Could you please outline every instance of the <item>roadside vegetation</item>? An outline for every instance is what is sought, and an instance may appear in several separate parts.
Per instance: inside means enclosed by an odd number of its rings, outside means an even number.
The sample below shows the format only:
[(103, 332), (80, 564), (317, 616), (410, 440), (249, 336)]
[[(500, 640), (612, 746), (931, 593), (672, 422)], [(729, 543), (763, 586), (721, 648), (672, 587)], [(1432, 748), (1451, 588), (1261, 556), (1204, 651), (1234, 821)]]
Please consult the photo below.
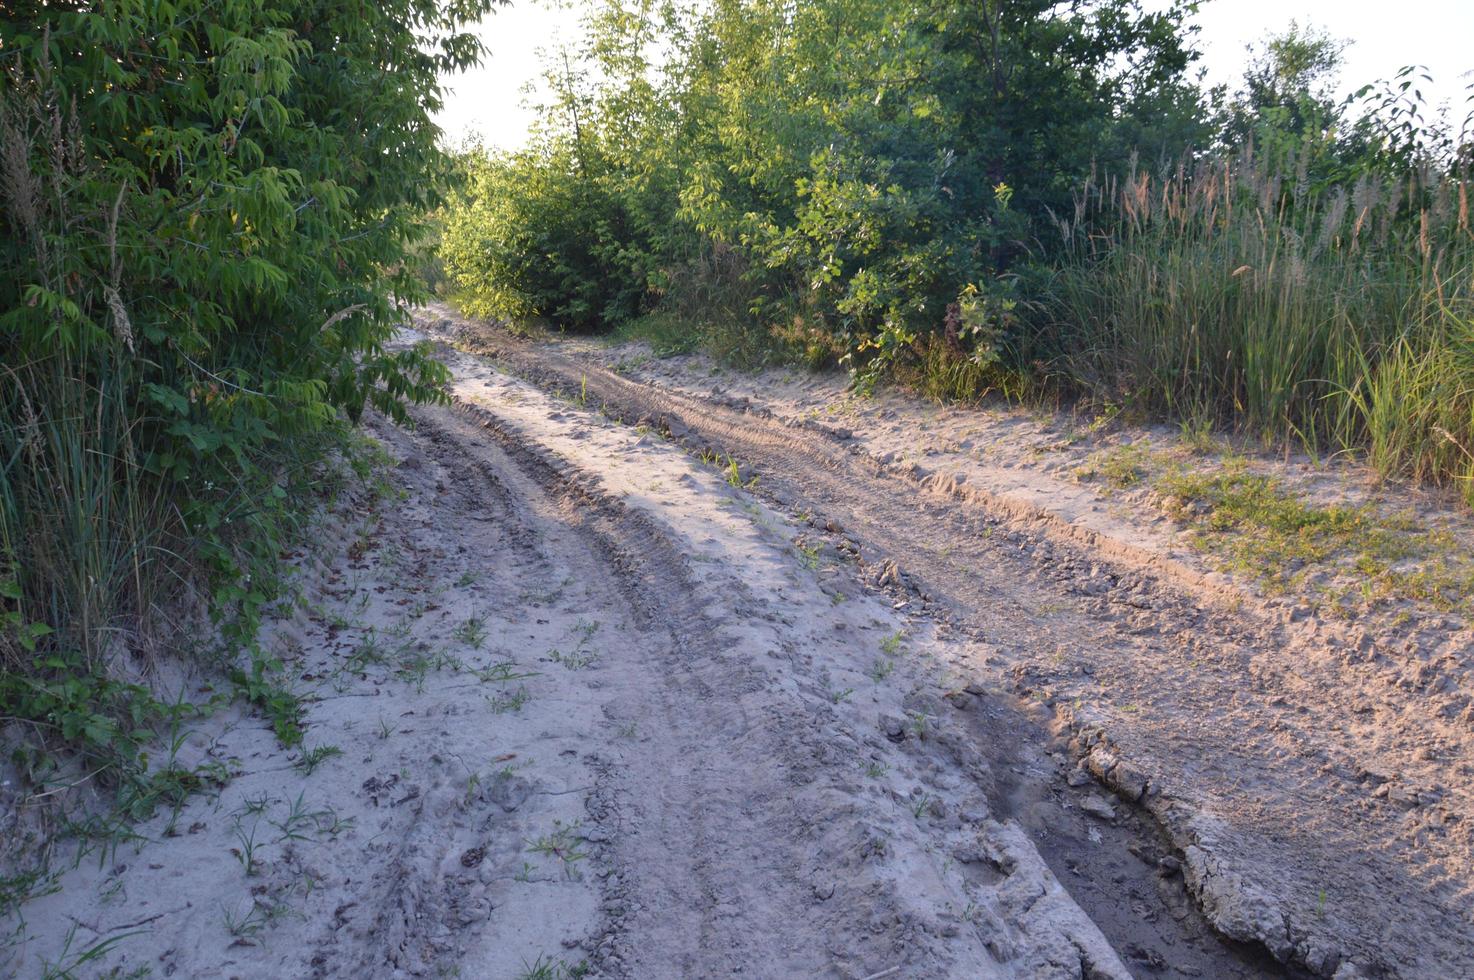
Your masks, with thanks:
[(1151, 14), (1135, 0), (1102, 0), (1066, 5), (1030, 0), (904, 8), (874, 0), (727, 0), (697, 7), (627, 0), (590, 5), (584, 40), (549, 57), (544, 120), (525, 149), (509, 154), (466, 148), (458, 162), (467, 180), (440, 215), (442, 286), (472, 314), (650, 339), (661, 354), (703, 347), (732, 363), (839, 363), (862, 391), (886, 378), (946, 400), (1086, 398), (1136, 414), (1234, 430), (1266, 442), (1365, 457), (1379, 472), (1450, 487), (1474, 504), (1474, 232), (1469, 224), (1470, 107), (1427, 105), (1422, 71), (1411, 67), (1338, 100), (1339, 41), (1301, 26), (1262, 44), (1238, 87), (1206, 89), (1197, 81), (1188, 2)]
[(1381, 494), (1364, 494), (1362, 499), (1323, 499), (1283, 478), (1283, 471), (1222, 447), (1195, 451), (1185, 443), (1161, 450), (1141, 441), (1097, 452), (1073, 474), (1083, 482), (1097, 482), (1103, 494), (1139, 491), (1146, 502), (1184, 527), (1187, 542), (1207, 555), (1211, 564), (1258, 581), (1268, 594), (1290, 598), (1349, 620), (1381, 607), (1399, 622), (1410, 616), (1410, 602), (1466, 616), (1474, 609), (1474, 565), (1455, 533)]
[[(0, 21), (0, 717), (7, 760), (17, 766), (26, 800), (65, 801), (68, 789), (114, 793), (124, 816), (138, 818), (225, 775), (177, 770), (157, 743), (224, 699), (242, 697), (263, 709), (288, 745), (302, 741), (299, 710), (274, 655), (254, 642), (263, 610), (282, 595), (281, 558), (339, 474), (373, 464), (352, 442), (351, 426), (369, 406), (398, 419), (404, 401), (439, 399), (444, 370), (420, 351), (389, 353), (384, 344), (423, 286), (408, 263), (446, 167), (429, 114), (439, 103), (443, 74), (475, 61), (480, 43), (460, 30), (495, 5), (477, 0), (447, 8), (426, 0), (350, 7), (329, 2), (21, 3)], [(160, 682), (159, 664), (181, 657), (232, 680), (213, 701)], [(7, 823), (6, 860), (28, 839)], [(18, 879), (0, 883), (0, 909), (21, 889)]]

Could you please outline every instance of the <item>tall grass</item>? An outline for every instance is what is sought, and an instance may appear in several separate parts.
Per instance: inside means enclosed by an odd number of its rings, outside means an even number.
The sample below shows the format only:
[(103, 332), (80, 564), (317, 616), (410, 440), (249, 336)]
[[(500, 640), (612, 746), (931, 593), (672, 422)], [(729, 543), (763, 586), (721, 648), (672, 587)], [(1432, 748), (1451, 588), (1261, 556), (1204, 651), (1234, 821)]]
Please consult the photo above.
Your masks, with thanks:
[[(38, 360), (5, 368), (0, 381), (0, 398), (6, 417), (18, 423), (0, 428), (0, 554), (12, 558), (20, 595), (18, 612), (25, 621), (53, 624), (52, 644), (77, 655), (76, 666), (91, 675), (111, 674), (112, 660), (126, 645), (119, 638), (135, 639), (153, 621), (147, 614), (167, 566), (160, 558), (168, 529), (178, 526), (167, 505), (167, 487), (142, 473), (121, 371), (100, 381), (61, 353)], [(9, 636), (0, 636), (0, 671), (31, 672), (30, 656)]]
[(1474, 503), (1474, 255), (1467, 182), (1445, 168), (1333, 181), (1312, 182), (1305, 170), (1276, 169), (1247, 149), (1233, 156), (1203, 159), (1157, 175), (1138, 169), (1123, 179), (1090, 180), (1077, 194), (1074, 213), (1055, 219), (1066, 253), (1030, 310), (1035, 337), (1058, 370), (1090, 390), (1153, 414), (1215, 421), (1270, 440), (1294, 440), (1320, 451), (1365, 451), (1382, 472), (1456, 485)]
[[(46, 683), (61, 676), (109, 677), (115, 654), (144, 627), (163, 566), (150, 554), (172, 522), (166, 485), (146, 479), (139, 447), (135, 336), (114, 277), (99, 290), (84, 290), (78, 255), (117, 256), (121, 193), (104, 209), (79, 208), (77, 188), (89, 177), (92, 167), (77, 117), (41, 87), (13, 84), (0, 100), (0, 225), (13, 235), (7, 269), (27, 292), (0, 314), (0, 503), (0, 579), (8, 590), (0, 606), (0, 708), (12, 708), (21, 696), (47, 697)], [(43, 658), (34, 644), (34, 623), (49, 631)]]

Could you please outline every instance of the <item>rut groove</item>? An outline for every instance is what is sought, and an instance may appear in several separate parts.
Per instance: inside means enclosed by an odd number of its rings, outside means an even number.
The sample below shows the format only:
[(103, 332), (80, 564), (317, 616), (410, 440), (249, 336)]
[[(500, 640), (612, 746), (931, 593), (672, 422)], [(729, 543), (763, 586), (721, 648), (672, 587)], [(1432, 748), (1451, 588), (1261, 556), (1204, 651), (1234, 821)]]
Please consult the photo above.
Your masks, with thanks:
[(1407, 828), (1401, 811), (1371, 798), (1365, 774), (1378, 765), (1342, 739), (1335, 697), (1337, 675), (1357, 654), (1296, 632), (1250, 608), (1230, 610), (1221, 595), (1193, 592), (1190, 580), (1166, 581), (1157, 571), (1098, 554), (988, 506), (988, 502), (901, 475), (822, 434), (705, 400), (646, 386), (492, 329), (441, 316), (421, 324), (465, 350), (493, 357), (515, 373), (623, 420), (657, 426), (691, 449), (727, 454), (760, 480), (760, 491), (792, 510), (809, 512), (837, 538), (854, 545), (874, 574), (908, 586), (996, 650), (995, 666), (1021, 694), (1050, 702), (1084, 765), (1115, 792), (1150, 811), (1182, 855), (1189, 884), (1208, 919), (1231, 939), (1261, 944), (1277, 959), (1322, 976), (1450, 977), (1474, 974), (1474, 944), (1461, 869), (1468, 859), (1464, 829), (1428, 834)]
[[(719, 616), (708, 615), (710, 592), (692, 575), (688, 559), (656, 521), (589, 484), (589, 475), (521, 439), (484, 408), (461, 403), (452, 411), (418, 410), (416, 421), (437, 443), (456, 446), (469, 464), (534, 509), (543, 523), (554, 520), (573, 530), (586, 556), (562, 555), (561, 562), (598, 580), (593, 590), (629, 612), (641, 632), (640, 663), (622, 663), (620, 683), (633, 687), (631, 704), (658, 705), (658, 718), (644, 721), (663, 732), (618, 766), (589, 802), (590, 817), (609, 829), (615, 864), (605, 883), (603, 936), (589, 961), (600, 977), (831, 976), (836, 964), (855, 964), (841, 975), (862, 976), (875, 971), (858, 952), (878, 939), (887, 959), (932, 976), (947, 956), (936, 940), (883, 890), (852, 883), (817, 902), (812, 874), (820, 856), (855, 844), (825, 837), (855, 831), (854, 801), (835, 778), (835, 748), (799, 700), (777, 699), (759, 667), (730, 646)], [(1044, 934), (1043, 948), (1072, 951), (1074, 973), (1118, 980), (1128, 975), (1093, 927), (1080, 933)], [(1029, 956), (1018, 954), (1017, 969), (973, 963), (962, 973), (986, 977), (1031, 976)], [(776, 958), (752, 962), (753, 938), (789, 937)], [(632, 798), (623, 785), (660, 786), (658, 799)], [(742, 583), (731, 579), (729, 586), (741, 603)]]
[[(546, 518), (564, 522), (595, 555), (569, 563), (600, 580), (596, 589), (630, 611), (648, 639), (641, 680), (651, 684), (666, 726), (675, 732), (750, 731), (755, 727), (738, 700), (717, 697), (714, 686), (741, 687), (735, 668), (709, 646), (715, 627), (680, 571), (685, 559), (649, 524), (617, 502), (602, 499), (536, 451), (507, 436), (491, 416), (472, 407), (460, 406), (452, 413), (415, 413), (420, 427), (459, 447), (471, 446), (500, 460), (468, 460), (491, 483), (506, 483), (518, 500), (543, 502)], [(739, 878), (725, 867), (706, 814), (741, 805), (730, 788), (752, 785), (715, 767), (716, 758), (704, 754), (696, 765), (656, 739), (650, 746), (662, 756), (650, 763), (670, 774), (669, 784), (679, 799), (658, 807), (659, 824), (646, 827), (638, 814), (621, 813), (612, 795), (601, 795), (607, 810), (593, 815), (622, 835), (663, 841), (664, 860), (641, 865), (626, 861), (620, 871), (624, 890), (666, 911), (655, 935), (642, 933), (640, 923), (628, 923), (614, 895), (606, 931), (617, 938), (590, 958), (605, 977), (650, 976), (641, 951), (683, 946), (692, 953), (680, 966), (686, 976), (719, 976), (739, 972), (741, 951), (733, 936), (773, 929), (773, 923), (717, 920), (721, 880)], [(816, 961), (788, 964), (798, 972), (819, 973), (824, 964)], [(797, 892), (797, 882), (768, 879), (770, 885)], [(768, 802), (782, 799), (781, 787), (771, 787)], [(791, 815), (778, 808), (774, 822)]]

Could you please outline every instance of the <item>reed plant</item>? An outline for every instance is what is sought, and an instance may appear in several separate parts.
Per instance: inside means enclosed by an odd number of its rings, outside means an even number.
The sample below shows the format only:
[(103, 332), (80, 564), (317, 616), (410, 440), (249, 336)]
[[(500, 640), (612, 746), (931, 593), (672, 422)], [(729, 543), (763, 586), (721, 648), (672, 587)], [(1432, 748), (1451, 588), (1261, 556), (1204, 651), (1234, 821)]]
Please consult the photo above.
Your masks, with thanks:
[[(112, 655), (129, 644), (114, 642), (121, 636), (134, 637), (134, 648), (144, 649), (137, 636), (154, 622), (148, 613), (168, 566), (169, 538), (178, 536), (178, 523), (169, 509), (170, 486), (143, 473), (135, 433), (137, 427), (121, 370), (100, 379), (61, 353), (18, 365), (6, 365), (0, 391), (7, 417), (17, 423), (0, 429), (0, 450), (8, 464), (0, 481), (0, 553), (19, 563), (9, 573), (25, 601), (16, 607), (28, 622), (48, 623), (52, 645), (74, 652), (79, 670), (92, 675), (108, 674)], [(0, 635), (0, 671), (28, 671), (31, 658), (14, 635)]]
[(1471, 228), (1468, 184), (1459, 166), (1429, 164), (1392, 173), (1370, 169), (1338, 179), (1313, 179), (1303, 162), (1269, 163), (1250, 147), (1233, 154), (1186, 159), (1165, 173), (1134, 168), (1124, 177), (1088, 180), (1077, 193), (1072, 214), (1053, 216), (1064, 252), (1028, 309), (1034, 354), (1075, 385), (1154, 416), (1209, 420), (1271, 441), (1299, 443), (1317, 452), (1363, 452), (1381, 472), (1454, 485), (1474, 503), (1474, 232)]

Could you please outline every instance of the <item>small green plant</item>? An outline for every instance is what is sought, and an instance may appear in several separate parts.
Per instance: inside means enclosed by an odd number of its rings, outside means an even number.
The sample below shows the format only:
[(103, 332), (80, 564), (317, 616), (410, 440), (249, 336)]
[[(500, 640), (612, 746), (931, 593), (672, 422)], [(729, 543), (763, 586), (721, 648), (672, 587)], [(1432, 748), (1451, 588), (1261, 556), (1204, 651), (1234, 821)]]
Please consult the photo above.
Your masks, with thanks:
[(866, 768), (866, 774), (869, 778), (876, 779), (881, 779), (889, 772), (889, 768), (885, 763), (878, 761), (871, 761)]
[(854, 692), (854, 688), (846, 688), (838, 691), (831, 692), (830, 697), (831, 702), (835, 704), (839, 704), (849, 699)]
[(59, 891), (60, 887), (55, 876), (40, 869), (33, 869), (13, 876), (0, 878), (0, 917), (8, 916), (28, 900)]
[[(73, 953), (72, 949), (76, 939), (77, 926), (73, 925), (67, 932), (59, 957), (56, 961), (43, 960), (41, 964), (41, 980), (79, 980), (83, 976), (100, 976), (93, 971), (79, 972), (81, 968), (100, 960), (116, 947), (131, 937), (142, 934), (149, 930), (139, 929), (104, 938)], [(129, 977), (139, 976), (136, 970)]]
[(470, 616), (453, 632), (453, 637), (460, 642), (474, 649), (479, 649), (488, 635), (485, 619), (479, 616)]
[(586, 961), (570, 965), (560, 960), (556, 960), (540, 954), (532, 964), (523, 962), (524, 970), (516, 980), (580, 980), (588, 974), (590, 968)]
[(505, 661), (474, 671), (474, 676), (483, 683), (507, 683), (516, 680), (538, 676), (538, 672), (528, 671), (519, 671), (518, 665), (510, 661)]
[(756, 475), (744, 482), (741, 472), (741, 467), (736, 458), (730, 455), (723, 455), (711, 450), (702, 450), (698, 455), (698, 459), (705, 464), (714, 466), (721, 470), (728, 485), (735, 489), (743, 489), (752, 490), (757, 487), (759, 480)]
[(917, 795), (911, 799), (909, 806), (915, 818), (919, 820), (936, 801), (935, 798), (923, 792)]
[(342, 669), (351, 674), (363, 674), (371, 665), (382, 665), (388, 661), (382, 645), (378, 639), (376, 631), (370, 628), (363, 639), (344, 662)]
[(1149, 475), (1152, 456), (1144, 441), (1122, 445), (1094, 455), (1090, 462), (1075, 470), (1075, 475), (1082, 480), (1101, 478), (1112, 488), (1125, 489), (1138, 485)]
[(570, 670), (581, 670), (597, 662), (599, 658), (597, 654), (591, 651), (578, 650), (566, 653), (554, 648), (549, 651), (548, 659), (565, 667)]
[(335, 808), (328, 806), (316, 814), (317, 830), (333, 839), (350, 830), (356, 825), (356, 817), (342, 817)]
[(1220, 447), (1214, 435), (1213, 419), (1206, 417), (1185, 417), (1179, 421), (1179, 432), (1183, 443), (1196, 455), (1207, 456), (1216, 452)]
[(463, 798), (463, 805), (468, 806), (475, 799), (479, 792), (482, 780), (479, 772), (473, 772), (468, 775), (467, 779), (465, 792)]
[(325, 761), (343, 754), (342, 749), (335, 745), (321, 745), (311, 748), (307, 748), (302, 751), (295, 765), (298, 770), (305, 776), (310, 775)]
[(281, 662), (258, 651), (252, 650), (250, 672), (237, 669), (230, 675), (241, 698), (261, 709), (271, 722), (279, 742), (286, 748), (293, 748), (301, 743), (304, 733), (303, 720), (304, 706), (300, 698), (283, 683), (281, 676), (283, 666)]
[(904, 636), (903, 632), (899, 630), (888, 636), (881, 642), (880, 647), (881, 651), (888, 656), (893, 657), (901, 653)]
[(240, 812), (245, 815), (259, 815), (267, 812), (275, 801), (264, 792), (254, 797), (247, 797), (244, 801)]
[(565, 877), (571, 880), (576, 879), (579, 875), (576, 863), (587, 858), (587, 854), (579, 849), (580, 839), (577, 834), (578, 822), (565, 826), (560, 821), (554, 820), (554, 830), (550, 833), (526, 842), (530, 852), (555, 859), (560, 862)]
[(895, 664), (893, 660), (882, 658), (877, 658), (870, 669), (869, 675), (875, 683), (880, 683), (887, 679), (894, 670)]
[(353, 826), (355, 819), (341, 817), (334, 807), (328, 806), (315, 810), (310, 809), (305, 802), (305, 791), (289, 805), (288, 811), (283, 819), (267, 821), (280, 833), (276, 842), (317, 840), (324, 834), (335, 838)]
[(432, 659), (424, 654), (417, 654), (402, 661), (397, 671), (401, 676), (408, 678), (413, 685), (417, 694), (423, 694), (424, 686), (432, 666)]
[(291, 840), (307, 840), (312, 839), (304, 832), (315, 824), (314, 815), (309, 811), (305, 802), (305, 792), (302, 792), (289, 806), (288, 813), (282, 821), (269, 821), (280, 833), (276, 843)]
[(494, 713), (518, 713), (531, 697), (525, 686), (520, 686), (516, 692), (502, 694), (488, 699), (488, 703)]
[(1122, 406), (1107, 401), (1087, 426), (1087, 430), (1091, 435), (1098, 434), (1111, 426), (1121, 415), (1123, 411)]
[(265, 910), (261, 904), (252, 898), (243, 912), (238, 906), (221, 906), (222, 920), (227, 932), (233, 939), (240, 940), (253, 938), (263, 930), (268, 923), (268, 917)]
[(260, 845), (256, 838), (256, 831), (260, 820), (253, 820), (248, 831), (238, 816), (235, 823), (234, 831), (238, 846), (231, 849), (231, 853), (241, 865), (247, 877), (254, 876), (258, 870), (257, 852)]

